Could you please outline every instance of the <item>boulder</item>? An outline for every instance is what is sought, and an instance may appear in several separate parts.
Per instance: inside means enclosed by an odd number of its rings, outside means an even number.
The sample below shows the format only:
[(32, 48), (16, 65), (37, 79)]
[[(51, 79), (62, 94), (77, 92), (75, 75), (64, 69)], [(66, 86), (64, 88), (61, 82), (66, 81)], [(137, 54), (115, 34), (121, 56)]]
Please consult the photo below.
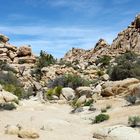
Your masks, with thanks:
[(36, 90), (37, 91), (41, 90), (42, 88), (41, 84), (38, 82), (34, 81), (33, 83)]
[(84, 95), (88, 98), (88, 97), (92, 97), (92, 95), (93, 93), (91, 88), (90, 87), (82, 86), (84, 87), (80, 87), (76, 88), (76, 94), (79, 98), (80, 97)]
[(8, 43), (4, 45), (5, 46), (3, 47), (8, 49), (8, 51), (17, 52), (17, 47), (12, 45)]
[(139, 140), (140, 136), (140, 133), (136, 130), (133, 128), (122, 125), (117, 125), (115, 126), (107, 127), (99, 129), (98, 129), (96, 134), (99, 133), (97, 134), (102, 135), (112, 138), (114, 140)]
[(33, 56), (27, 56), (23, 57), (15, 57), (13, 61), (15, 64), (24, 64), (25, 63), (32, 64), (36, 62), (36, 58)]
[(18, 135), (19, 131), (19, 127), (14, 125), (8, 125), (4, 128), (7, 128), (5, 130), (5, 134), (14, 135)]
[(34, 139), (39, 138), (39, 136), (38, 132), (35, 131), (37, 130), (31, 129), (21, 129), (18, 134), (18, 137), (23, 138), (29, 138)]
[(31, 56), (32, 52), (31, 53), (31, 48), (28, 46), (21, 46), (18, 50), (17, 55), (20, 57), (27, 56)]
[(102, 85), (103, 89), (101, 93), (101, 95), (106, 97), (116, 95), (123, 95), (136, 94), (133, 92), (135, 92), (134, 88), (135, 89), (140, 86), (140, 81), (137, 79), (133, 78), (129, 78), (127, 79), (126, 79), (118, 81), (110, 81), (106, 82)]
[(80, 106), (85, 103), (87, 98), (86, 99), (86, 95), (81, 96), (77, 101), (76, 104), (78, 106)]
[(75, 92), (72, 88), (66, 87), (67, 88), (62, 88), (62, 94), (65, 98), (65, 99), (69, 101), (70, 100), (74, 99), (75, 97)]
[(0, 54), (6, 53), (8, 50), (7, 48), (0, 48)]
[(9, 38), (6, 36), (2, 34), (0, 34), (0, 42), (1, 42), (5, 43), (9, 41)]
[(5, 90), (1, 91), (0, 92), (0, 100), (4, 100), (6, 102), (14, 102), (18, 100), (18, 97), (7, 91), (3, 91)]
[(108, 78), (110, 78), (108, 74), (104, 74), (102, 77), (103, 81), (106, 81), (110, 79)]
[(94, 95), (96, 93), (100, 95), (101, 93), (102, 87), (99, 83), (93, 90)]

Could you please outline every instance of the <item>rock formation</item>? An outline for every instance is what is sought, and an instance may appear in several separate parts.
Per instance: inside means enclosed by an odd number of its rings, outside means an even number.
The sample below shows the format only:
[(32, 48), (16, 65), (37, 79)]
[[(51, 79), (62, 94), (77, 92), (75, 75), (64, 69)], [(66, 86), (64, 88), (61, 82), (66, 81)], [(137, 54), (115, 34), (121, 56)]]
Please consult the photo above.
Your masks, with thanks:
[(31, 47), (27, 45), (26, 45), (19, 47), (14, 46), (9, 43), (8, 44), (9, 38), (7, 36), (0, 34), (0, 60), (6, 61), (11, 64), (16, 64), (31, 63), (35, 63), (36, 60), (34, 55), (32, 54)]

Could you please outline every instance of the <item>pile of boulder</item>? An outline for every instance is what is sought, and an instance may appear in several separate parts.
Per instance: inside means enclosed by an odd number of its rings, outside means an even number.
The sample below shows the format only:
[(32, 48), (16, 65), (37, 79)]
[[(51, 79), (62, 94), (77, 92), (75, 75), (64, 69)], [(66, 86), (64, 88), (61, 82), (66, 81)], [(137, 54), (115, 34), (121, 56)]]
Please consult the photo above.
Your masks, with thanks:
[(36, 59), (34, 55), (32, 54), (31, 47), (29, 45), (25, 45), (20, 47), (17, 47), (8, 43), (9, 39), (8, 37), (2, 34), (0, 34), (0, 60), (7, 61), (9, 63), (18, 64), (31, 63), (35, 63)]

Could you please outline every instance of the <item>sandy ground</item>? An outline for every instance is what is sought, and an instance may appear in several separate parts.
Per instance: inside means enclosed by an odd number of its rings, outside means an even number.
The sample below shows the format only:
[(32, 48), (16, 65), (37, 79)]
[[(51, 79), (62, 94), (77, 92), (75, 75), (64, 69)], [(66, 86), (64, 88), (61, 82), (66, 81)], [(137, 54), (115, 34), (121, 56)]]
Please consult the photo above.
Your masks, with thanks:
[[(19, 124), (27, 128), (35, 128), (38, 132), (40, 136), (41, 137), (37, 140), (96, 140), (92, 138), (94, 131), (95, 131), (99, 128), (121, 124), (127, 125), (128, 119), (129, 116), (140, 115), (140, 105), (123, 107), (127, 104), (126, 103), (124, 99), (119, 98), (116, 98), (112, 99), (107, 99), (96, 101), (98, 102), (94, 105), (97, 109), (97, 111), (93, 112), (85, 111), (81, 113), (75, 114), (69, 114), (72, 109), (69, 105), (52, 104), (46, 103), (48, 104), (42, 104), (37, 101), (29, 100), (25, 100), (20, 103), (22, 104), (17, 110), (13, 111), (1, 111), (0, 114), (0, 140), (22, 140), (16, 136), (8, 135), (4, 134), (4, 130), (6, 125), (8, 124), (13, 125)], [(110, 115), (110, 119), (107, 121), (103, 122), (99, 124), (91, 124), (91, 122), (89, 118), (94, 118), (94, 116), (100, 113), (101, 108), (103, 108), (107, 105), (111, 105), (112, 107), (106, 113)]]
[(0, 112), (0, 140), (22, 140), (16, 136), (8, 135), (4, 134), (4, 127), (8, 124), (15, 125), (20, 123), (23, 127), (34, 128), (37, 130), (41, 137), (37, 140), (92, 140), (92, 131), (91, 127), (92, 127), (89, 120), (85, 120), (81, 115), (70, 114), (71, 108), (71, 107), (67, 105), (51, 104), (47, 104), (45, 105), (35, 101), (23, 101), (23, 106), (19, 107), (18, 110), (12, 111), (4, 111)]

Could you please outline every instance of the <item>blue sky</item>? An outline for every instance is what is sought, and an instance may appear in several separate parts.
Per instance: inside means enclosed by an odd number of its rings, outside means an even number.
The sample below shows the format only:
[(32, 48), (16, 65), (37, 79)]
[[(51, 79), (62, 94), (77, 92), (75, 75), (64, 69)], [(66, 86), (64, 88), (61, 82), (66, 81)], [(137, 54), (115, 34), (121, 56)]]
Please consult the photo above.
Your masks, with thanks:
[(5, 34), (10, 37), (10, 43), (19, 46), (26, 44), (31, 45), (34, 53), (39, 55), (40, 49), (44, 50), (58, 58), (63, 57), (64, 54), (73, 47), (80, 48), (88, 49), (93, 48), (98, 39), (102, 38), (106, 39), (110, 44), (117, 35), (117, 33), (126, 28), (140, 11), (140, 0), (0, 0), (0, 15), (1, 19), (0, 24), (0, 33)]

